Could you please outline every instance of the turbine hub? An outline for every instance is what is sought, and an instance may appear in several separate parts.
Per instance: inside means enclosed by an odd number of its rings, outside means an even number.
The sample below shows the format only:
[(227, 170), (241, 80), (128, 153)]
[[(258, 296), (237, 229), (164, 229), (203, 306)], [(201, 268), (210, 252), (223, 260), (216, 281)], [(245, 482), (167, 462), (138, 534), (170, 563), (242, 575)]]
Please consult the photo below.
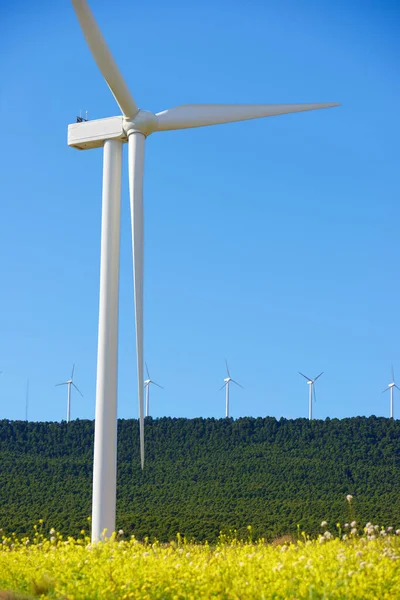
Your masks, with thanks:
[(226, 383), (227, 383), (232, 379), (228, 378), (225, 378), (224, 381)]
[(158, 120), (155, 114), (148, 111), (140, 110), (133, 119), (123, 118), (123, 127), (125, 132), (128, 137), (131, 133), (139, 132), (146, 136), (150, 135), (152, 133), (158, 129)]

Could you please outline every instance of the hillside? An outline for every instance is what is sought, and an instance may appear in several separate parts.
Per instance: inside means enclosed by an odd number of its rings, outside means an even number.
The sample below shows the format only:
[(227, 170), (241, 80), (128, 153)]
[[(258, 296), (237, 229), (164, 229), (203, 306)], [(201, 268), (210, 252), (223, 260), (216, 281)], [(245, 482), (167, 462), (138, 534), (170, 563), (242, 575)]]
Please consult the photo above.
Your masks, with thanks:
[[(146, 419), (146, 464), (143, 474), (139, 467), (138, 420), (120, 420), (118, 424), (118, 476), (117, 527), (142, 538), (147, 535), (162, 540), (172, 539), (178, 531), (193, 539), (214, 541), (221, 530), (237, 529), (241, 535), (247, 535), (247, 525), (252, 524), (254, 535), (270, 538), (296, 531), (297, 524), (310, 533), (318, 532), (320, 523), (324, 518), (332, 524), (350, 520), (345, 495), (353, 494), (356, 520), (400, 527), (400, 422), (371, 416), (340, 420), (310, 421), (305, 419), (291, 420), (268, 418), (216, 419)], [(76, 421), (69, 423), (33, 423), (0, 421), (0, 526), (6, 531), (26, 532), (42, 517), (46, 527), (52, 526), (67, 534), (76, 534), (88, 525), (87, 517), (91, 512), (91, 490), (93, 443), (93, 421)]]

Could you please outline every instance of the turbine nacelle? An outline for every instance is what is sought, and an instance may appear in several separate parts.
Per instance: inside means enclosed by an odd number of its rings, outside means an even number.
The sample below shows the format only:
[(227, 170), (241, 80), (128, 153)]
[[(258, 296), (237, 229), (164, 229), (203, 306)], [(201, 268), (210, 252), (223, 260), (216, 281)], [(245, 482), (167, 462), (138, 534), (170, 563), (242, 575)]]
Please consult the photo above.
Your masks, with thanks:
[(229, 383), (231, 380), (231, 378), (229, 377), (227, 378), (225, 378), (224, 381), (225, 383)]

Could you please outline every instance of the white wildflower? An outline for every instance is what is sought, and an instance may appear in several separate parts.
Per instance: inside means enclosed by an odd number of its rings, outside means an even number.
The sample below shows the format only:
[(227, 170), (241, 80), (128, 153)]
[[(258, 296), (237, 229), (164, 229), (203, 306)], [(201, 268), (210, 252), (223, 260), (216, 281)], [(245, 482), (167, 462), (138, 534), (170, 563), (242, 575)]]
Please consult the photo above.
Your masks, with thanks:
[(356, 528), (352, 528), (351, 530), (351, 534), (354, 535), (358, 534), (357, 533), (357, 529)]
[(55, 536), (51, 536), (50, 541), (52, 543), (56, 542), (56, 538)]
[(389, 532), (393, 531), (393, 527), (391, 526), (390, 525), (387, 529), (388, 533)]
[(124, 532), (121, 528), (118, 532), (118, 535), (123, 535), (124, 533)]
[(331, 533), (329, 531), (325, 531), (324, 535), (325, 539), (331, 539), (333, 537)]
[(321, 522), (321, 527), (326, 527), (328, 523), (327, 524), (327, 520), (326, 522), (325, 520)]
[(353, 496), (350, 494), (349, 493), (346, 497), (346, 499), (350, 504), (353, 499)]
[(397, 534), (395, 535), (400, 535), (400, 529), (397, 529), (395, 533)]
[(347, 523), (346, 524), (345, 522), (344, 527), (346, 530), (349, 526), (349, 524)]
[(386, 531), (382, 530), (381, 529), (380, 534), (381, 536), (385, 537), (387, 535)]
[(55, 529), (53, 528), (51, 528), (49, 532), (51, 536), (52, 534), (52, 537), (55, 533)]
[(354, 528), (357, 526), (357, 522), (356, 521), (352, 521), (350, 525), (353, 529)]

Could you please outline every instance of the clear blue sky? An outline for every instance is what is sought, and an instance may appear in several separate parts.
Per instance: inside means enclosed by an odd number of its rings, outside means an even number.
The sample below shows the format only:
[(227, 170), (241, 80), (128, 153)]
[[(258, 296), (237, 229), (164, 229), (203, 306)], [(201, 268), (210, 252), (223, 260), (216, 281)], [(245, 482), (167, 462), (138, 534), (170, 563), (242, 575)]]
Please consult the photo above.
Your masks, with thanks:
[[(231, 392), (231, 415), (306, 417), (308, 387), (297, 371), (313, 376), (325, 371), (317, 386), (316, 418), (388, 414), (389, 398), (381, 393), (389, 382), (392, 362), (400, 380), (400, 200), (399, 167), (400, 151), (399, 2), (391, 1), (281, 0), (186, 3), (181, 0), (147, 2), (91, 0), (91, 7), (139, 106), (155, 112), (184, 103), (289, 103), (323, 101), (342, 102), (341, 108), (202, 129), (156, 134), (147, 139), (145, 175), (145, 355), (152, 375), (166, 390), (152, 389), (151, 412), (154, 416), (223, 416), (224, 357), (228, 359), (232, 375), (245, 386)], [(94, 418), (97, 339), (102, 150), (79, 152), (67, 147), (67, 127), (84, 108), (92, 119), (118, 114), (118, 108), (90, 55), (69, 2), (7, 2), (0, 7), (1, 104), (0, 249), (1, 262), (0, 321), (0, 418), (24, 419), (26, 378), (30, 380), (30, 420), (60, 420), (65, 417), (66, 389), (54, 386), (69, 377), (73, 361), (76, 365), (76, 382), (85, 397), (73, 396), (72, 418)], [(118, 415), (123, 418), (138, 417), (129, 207), (125, 155), (122, 220)], [(395, 413), (400, 416), (400, 391)]]

